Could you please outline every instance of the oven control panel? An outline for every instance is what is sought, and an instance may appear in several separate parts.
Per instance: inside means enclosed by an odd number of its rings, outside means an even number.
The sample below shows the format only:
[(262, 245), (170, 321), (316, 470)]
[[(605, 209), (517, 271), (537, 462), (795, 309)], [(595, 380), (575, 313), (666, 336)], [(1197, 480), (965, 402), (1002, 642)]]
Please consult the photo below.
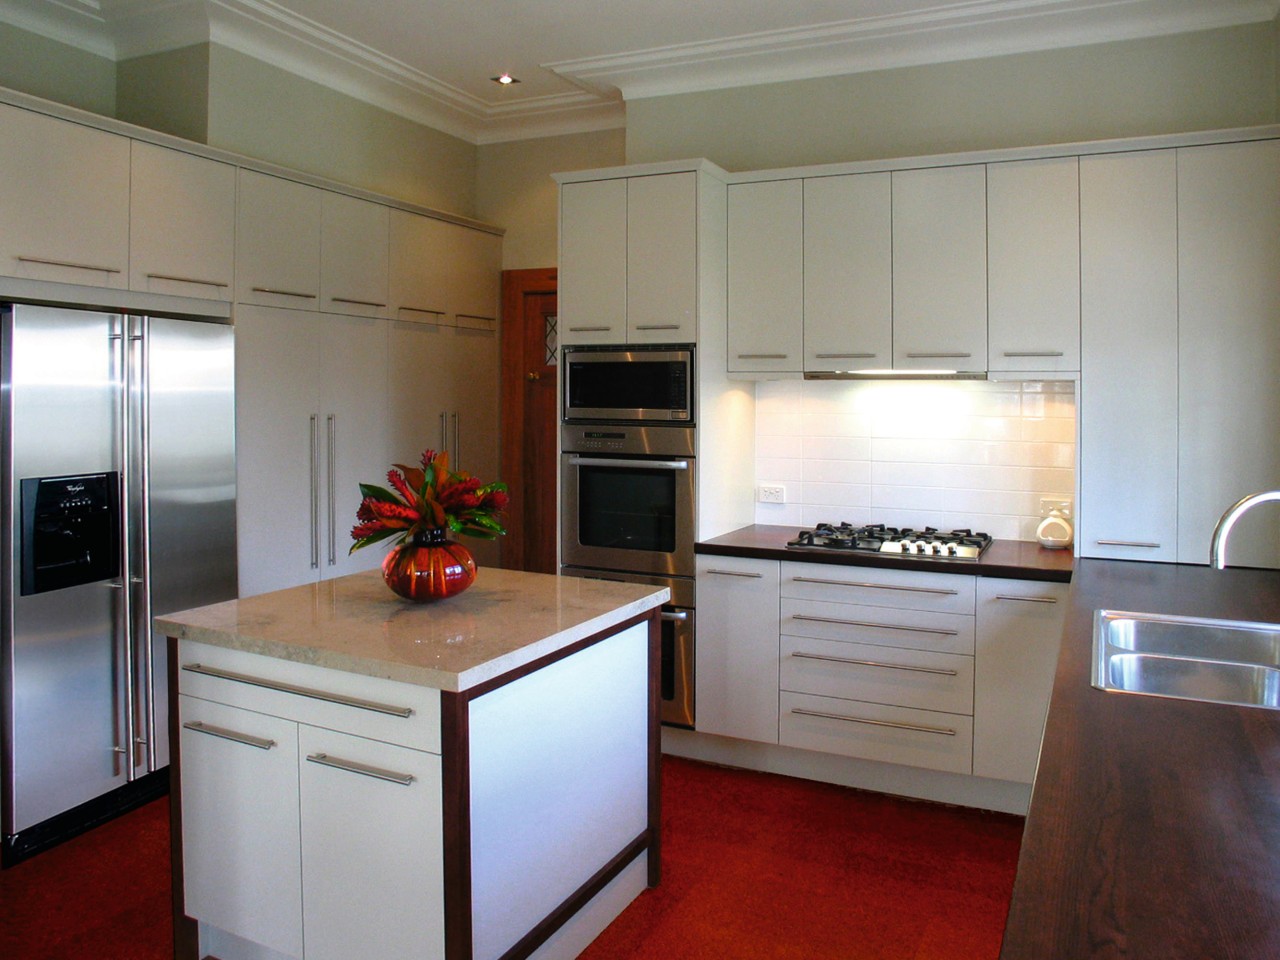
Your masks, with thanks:
[(626, 452), (626, 432), (586, 431), (582, 431), (579, 435), (578, 449), (582, 452), (606, 451), (615, 452)]

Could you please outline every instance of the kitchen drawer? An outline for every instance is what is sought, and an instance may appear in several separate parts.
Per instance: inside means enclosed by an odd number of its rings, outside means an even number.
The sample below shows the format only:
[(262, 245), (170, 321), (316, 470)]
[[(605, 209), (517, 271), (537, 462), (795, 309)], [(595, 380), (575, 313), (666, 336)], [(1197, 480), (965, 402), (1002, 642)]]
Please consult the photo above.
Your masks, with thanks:
[(858, 758), (933, 769), (968, 775), (972, 766), (972, 719), (966, 716), (825, 697), (785, 692), (780, 697), (780, 743), (789, 746)]
[(971, 575), (909, 571), (864, 567), (851, 567), (783, 562), (781, 596), (793, 598), (851, 603), (929, 611), (973, 615), (975, 608), (975, 577)]
[(967, 715), (973, 713), (974, 657), (828, 640), (783, 636), (781, 640), (780, 688), (789, 692), (818, 695)]
[[(179, 688), (183, 694), (386, 742), (435, 753), (440, 753), (440, 716), (439, 691), (432, 688), (355, 674), (184, 640), (179, 643)], [(234, 674), (227, 678), (202, 671)], [(290, 685), (294, 690), (278, 689), (277, 684)]]
[(974, 648), (975, 619), (973, 615), (963, 615), (845, 603), (824, 602), (813, 600), (783, 599), (781, 603), (781, 634), (973, 656)]

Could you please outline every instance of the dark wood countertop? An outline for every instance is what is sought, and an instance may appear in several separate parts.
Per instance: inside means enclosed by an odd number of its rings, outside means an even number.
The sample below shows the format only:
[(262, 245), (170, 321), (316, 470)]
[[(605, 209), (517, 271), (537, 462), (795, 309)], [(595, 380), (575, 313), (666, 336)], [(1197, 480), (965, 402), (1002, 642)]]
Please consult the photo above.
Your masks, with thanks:
[(1091, 685), (1092, 619), (1096, 608), (1280, 622), (1280, 572), (1116, 561), (1078, 560), (1061, 651), (1001, 956), (1002, 960), (1083, 960), (1087, 958), (1144, 958), (1174, 960), (1280, 957), (1280, 711), (1096, 691)]
[(961, 573), (988, 577), (1063, 582), (1071, 581), (1073, 565), (1072, 551), (1044, 549), (1036, 542), (995, 540), (979, 559), (971, 561), (870, 553), (848, 553), (819, 549), (788, 549), (785, 542), (796, 537), (797, 527), (755, 524), (697, 544), (695, 551), (699, 554), (890, 568), (935, 572)]

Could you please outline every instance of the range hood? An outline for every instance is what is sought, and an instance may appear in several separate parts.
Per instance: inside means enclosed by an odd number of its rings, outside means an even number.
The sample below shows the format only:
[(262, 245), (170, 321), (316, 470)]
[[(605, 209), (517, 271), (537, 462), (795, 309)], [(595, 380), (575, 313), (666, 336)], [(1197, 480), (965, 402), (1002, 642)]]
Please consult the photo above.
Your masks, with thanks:
[(942, 369), (855, 369), (853, 370), (807, 371), (803, 372), (803, 379), (809, 380), (988, 380), (988, 371), (962, 371)]

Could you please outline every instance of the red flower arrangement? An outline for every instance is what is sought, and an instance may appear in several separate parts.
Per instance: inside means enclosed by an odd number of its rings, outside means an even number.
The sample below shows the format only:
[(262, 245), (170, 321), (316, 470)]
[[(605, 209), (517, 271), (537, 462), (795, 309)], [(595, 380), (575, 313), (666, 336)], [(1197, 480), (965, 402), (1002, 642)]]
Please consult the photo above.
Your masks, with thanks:
[(387, 473), (388, 488), (370, 484), (359, 484), (363, 499), (357, 511), (358, 522), (351, 532), (354, 542), (349, 552), (391, 538), (397, 545), (434, 530), (448, 529), (454, 533), (488, 539), (504, 534), (506, 530), (496, 516), (510, 503), (506, 484), (499, 482), (486, 484), (464, 472), (451, 472), (448, 463), (448, 453), (428, 449), (422, 455), (420, 468), (397, 464)]

